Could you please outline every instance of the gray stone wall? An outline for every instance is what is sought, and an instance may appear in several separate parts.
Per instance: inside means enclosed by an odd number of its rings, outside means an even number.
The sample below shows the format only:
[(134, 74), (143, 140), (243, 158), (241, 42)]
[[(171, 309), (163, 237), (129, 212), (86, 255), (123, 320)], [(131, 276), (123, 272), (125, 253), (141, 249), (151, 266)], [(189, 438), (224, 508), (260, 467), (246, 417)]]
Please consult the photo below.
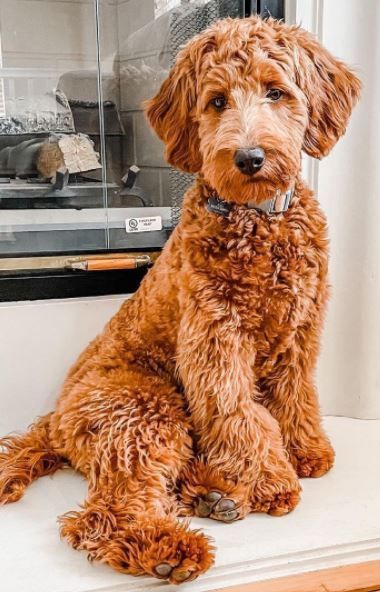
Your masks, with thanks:
[(157, 206), (171, 206), (169, 184), (169, 169), (163, 158), (164, 147), (148, 126), (143, 111), (143, 102), (155, 94), (166, 75), (170, 66), (170, 56), (167, 48), (168, 28), (168, 14), (155, 19), (155, 7), (154, 0), (121, 0), (118, 5), (118, 29), (119, 51), (118, 55), (120, 82), (120, 106), (122, 119), (126, 133), (124, 160), (126, 168), (134, 163), (141, 169), (137, 183)]
[[(96, 68), (96, 36), (94, 0), (0, 0), (0, 21), (3, 59), (3, 66), (7, 68), (54, 68), (59, 74), (70, 70)], [(117, 5), (114, 0), (102, 0), (103, 19), (107, 21), (102, 42), (108, 54), (111, 47), (116, 51), (118, 38), (115, 38)]]

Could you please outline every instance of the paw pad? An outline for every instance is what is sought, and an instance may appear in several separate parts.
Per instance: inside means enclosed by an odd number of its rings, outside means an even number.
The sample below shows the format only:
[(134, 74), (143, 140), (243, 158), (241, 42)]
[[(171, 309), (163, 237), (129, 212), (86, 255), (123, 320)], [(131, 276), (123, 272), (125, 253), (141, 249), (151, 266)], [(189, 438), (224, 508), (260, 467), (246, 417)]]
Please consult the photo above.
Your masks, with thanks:
[(217, 491), (211, 491), (203, 497), (198, 498), (195, 510), (197, 516), (202, 517), (206, 517), (225, 522), (231, 522), (239, 518), (239, 513), (235, 501), (229, 498), (223, 498), (221, 493)]
[(185, 565), (175, 566), (171, 565), (168, 563), (164, 562), (159, 564), (155, 568), (155, 572), (158, 577), (162, 579), (168, 579), (172, 584), (177, 584), (193, 579), (198, 576), (195, 566), (193, 569), (183, 566)]
[(162, 563), (158, 565), (157, 565), (155, 569), (155, 570), (158, 576), (165, 577), (169, 576), (173, 568), (170, 564), (166, 563)]

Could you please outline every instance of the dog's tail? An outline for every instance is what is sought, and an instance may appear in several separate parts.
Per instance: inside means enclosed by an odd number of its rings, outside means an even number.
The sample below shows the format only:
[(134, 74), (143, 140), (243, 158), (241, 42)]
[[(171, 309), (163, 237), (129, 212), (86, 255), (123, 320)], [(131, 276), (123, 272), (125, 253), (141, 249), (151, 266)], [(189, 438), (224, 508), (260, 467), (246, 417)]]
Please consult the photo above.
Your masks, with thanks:
[(15, 502), (21, 498), (27, 486), (38, 477), (52, 473), (62, 466), (65, 461), (51, 446), (49, 436), (50, 413), (38, 419), (24, 435), (11, 435), (0, 440), (0, 504)]

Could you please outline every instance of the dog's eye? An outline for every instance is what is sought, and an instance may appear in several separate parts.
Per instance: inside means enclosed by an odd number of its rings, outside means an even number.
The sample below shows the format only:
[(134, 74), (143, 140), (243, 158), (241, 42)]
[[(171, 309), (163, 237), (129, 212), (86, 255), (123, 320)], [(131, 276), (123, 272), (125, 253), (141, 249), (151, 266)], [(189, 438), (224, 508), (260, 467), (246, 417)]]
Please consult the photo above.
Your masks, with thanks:
[(215, 109), (219, 111), (223, 110), (226, 106), (227, 102), (225, 97), (222, 95), (215, 97), (210, 101), (210, 103)]
[(272, 101), (277, 101), (283, 96), (283, 92), (279, 89), (273, 88), (269, 90), (266, 95), (266, 98), (268, 98)]

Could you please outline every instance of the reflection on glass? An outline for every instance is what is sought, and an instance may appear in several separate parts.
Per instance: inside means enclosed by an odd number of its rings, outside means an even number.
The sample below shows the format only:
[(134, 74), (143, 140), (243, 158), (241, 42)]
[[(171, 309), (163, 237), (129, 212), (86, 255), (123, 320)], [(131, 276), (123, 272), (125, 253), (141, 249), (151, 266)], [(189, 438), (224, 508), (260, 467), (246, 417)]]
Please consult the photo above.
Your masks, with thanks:
[[(241, 17), (243, 1), (236, 0), (106, 0), (59, 2), (52, 0), (0, 0), (0, 256), (50, 254), (112, 249), (124, 249), (162, 246), (172, 225), (176, 222), (183, 193), (191, 178), (174, 170), (164, 162), (162, 145), (147, 126), (142, 109), (142, 102), (154, 94), (165, 77), (180, 46), (215, 20), (228, 15)], [(127, 234), (125, 224), (126, 218), (161, 215), (164, 230)]]

